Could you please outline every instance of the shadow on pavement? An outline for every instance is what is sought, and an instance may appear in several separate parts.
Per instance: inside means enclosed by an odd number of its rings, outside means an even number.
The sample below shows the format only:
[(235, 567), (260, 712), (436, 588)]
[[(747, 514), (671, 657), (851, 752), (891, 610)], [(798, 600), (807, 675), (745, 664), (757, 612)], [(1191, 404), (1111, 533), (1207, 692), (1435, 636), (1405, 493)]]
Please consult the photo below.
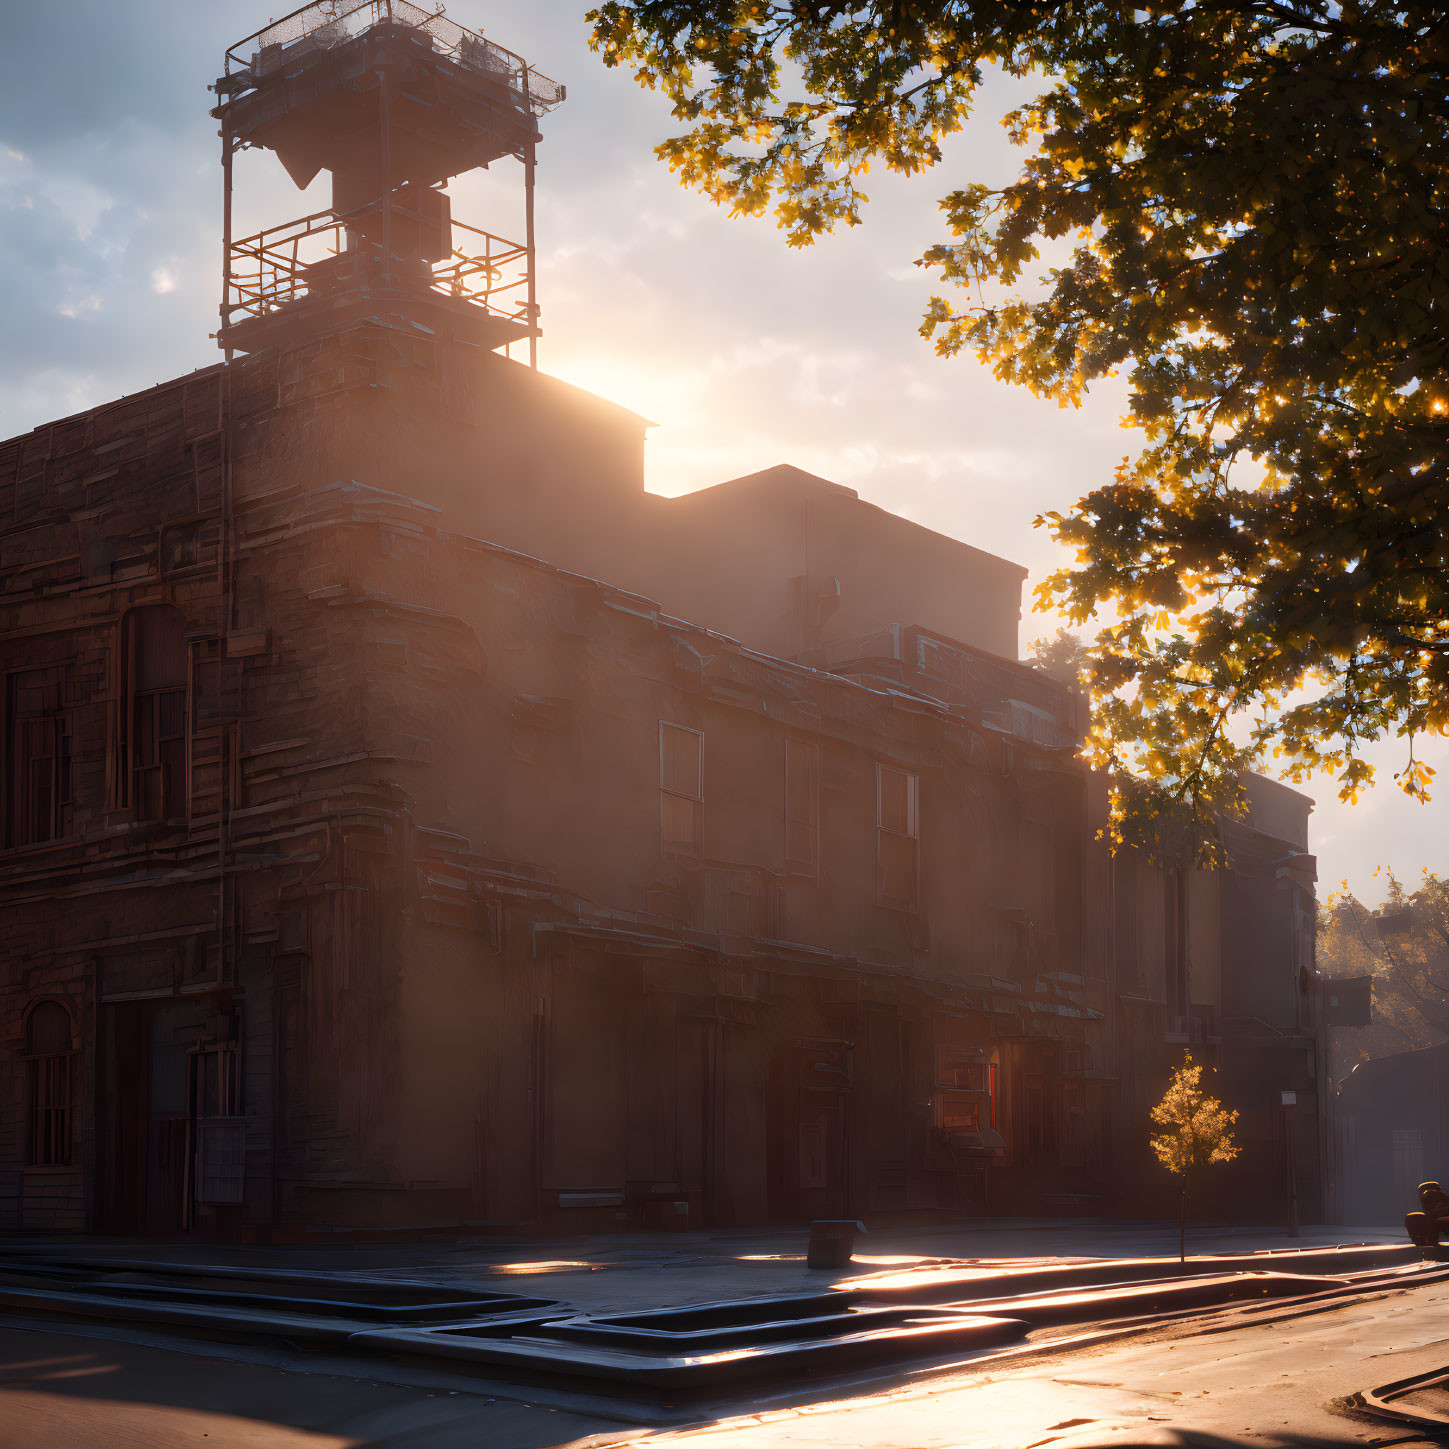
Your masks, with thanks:
[(158, 1445), (203, 1444), (209, 1449), (334, 1449), (407, 1445), (409, 1449), (542, 1449), (619, 1427), (579, 1415), (489, 1398), (183, 1354), (136, 1344), (0, 1327), (0, 1449), (152, 1449)]

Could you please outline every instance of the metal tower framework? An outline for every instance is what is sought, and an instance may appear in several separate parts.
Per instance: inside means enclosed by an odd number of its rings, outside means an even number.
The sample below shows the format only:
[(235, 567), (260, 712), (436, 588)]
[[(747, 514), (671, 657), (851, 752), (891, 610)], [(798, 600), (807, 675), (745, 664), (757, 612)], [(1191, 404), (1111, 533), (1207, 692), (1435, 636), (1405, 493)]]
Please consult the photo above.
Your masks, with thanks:
[[(533, 70), (522, 58), (445, 17), (403, 0), (316, 0), (232, 46), (216, 85), (223, 162), (223, 281), (218, 340), (227, 356), (314, 334), (369, 316), (423, 326), (437, 336), (455, 335), (492, 349), (528, 338), (530, 365), (537, 367), (538, 320), (533, 206), (538, 117), (565, 99), (564, 87)], [(236, 152), (249, 147), (272, 149), (298, 187), (306, 187), (323, 168), (332, 174), (332, 207), (239, 239), (233, 235), (233, 165)], [(510, 156), (523, 164), (526, 237), (519, 243), (454, 219), (445, 184), (452, 177)]]

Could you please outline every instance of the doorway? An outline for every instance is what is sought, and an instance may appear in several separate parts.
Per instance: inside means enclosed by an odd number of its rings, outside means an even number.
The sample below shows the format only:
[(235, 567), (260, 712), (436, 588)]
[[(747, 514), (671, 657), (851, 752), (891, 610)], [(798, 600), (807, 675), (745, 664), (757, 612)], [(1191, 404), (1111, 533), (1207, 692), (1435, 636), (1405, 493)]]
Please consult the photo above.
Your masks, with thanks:
[(216, 1005), (203, 999), (169, 999), (110, 1003), (102, 1005), (100, 1093), (100, 1161), (99, 1226), (102, 1232), (131, 1236), (178, 1236), (190, 1226), (195, 1153), (198, 1066)]
[(770, 1217), (776, 1222), (798, 1222), (845, 1216), (849, 1197), (849, 1103), (851, 1084), (851, 1042), (807, 1038), (778, 1056), (772, 1070), (769, 1142)]

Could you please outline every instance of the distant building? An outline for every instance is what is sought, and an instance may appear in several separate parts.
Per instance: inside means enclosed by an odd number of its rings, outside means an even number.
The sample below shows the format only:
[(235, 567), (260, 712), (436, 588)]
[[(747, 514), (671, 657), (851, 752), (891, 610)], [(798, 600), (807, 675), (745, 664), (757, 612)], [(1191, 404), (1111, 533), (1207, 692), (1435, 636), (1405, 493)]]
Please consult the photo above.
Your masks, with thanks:
[(1449, 1044), (1441, 1044), (1357, 1063), (1340, 1084), (1338, 1113), (1342, 1131), (1341, 1210), (1344, 1221), (1393, 1227), (1418, 1206), (1417, 1186), (1426, 1180), (1449, 1181)]
[[(266, 238), (235, 242), (222, 339), (239, 357), (0, 444), (0, 724), (0, 1227), (233, 1237), (466, 1225), (551, 1230), (801, 1221), (818, 1216), (1158, 1211), (1172, 1190), (1146, 1157), (1146, 1113), (1184, 1047), (1221, 1066), (1220, 1094), (1243, 1109), (1244, 1161), (1225, 1176), (1223, 1210), (1261, 1219), (1287, 1208), (1282, 1091), (1296, 1091), (1296, 1170), (1305, 1218), (1316, 1215), (1321, 1121), (1306, 798), (1261, 781), (1226, 874), (1168, 874), (1096, 842), (1106, 791), (1076, 757), (1083, 721), (1074, 694), (1015, 659), (1022, 569), (864, 503), (850, 489), (783, 467), (670, 501), (643, 492), (644, 420), (494, 351), (536, 335), (536, 308), (469, 291), (439, 181), (482, 155), (532, 157), (539, 77), (476, 35), (409, 25), (397, 0), (386, 23), (258, 36), (220, 85), (224, 133), (273, 147), (299, 179), (334, 169), (333, 252), (303, 265)], [(357, 135), (408, 120), (381, 173)]]
[(1234, 1133), (1242, 1155), (1195, 1186), (1200, 1211), (1261, 1221), (1287, 1220), (1292, 1183), (1302, 1222), (1325, 1221), (1336, 1211), (1325, 1191), (1332, 1154), (1332, 1084), (1326, 1074), (1319, 977), (1314, 962), (1316, 861), (1307, 849), (1310, 799), (1283, 785), (1256, 775), (1245, 777), (1249, 818), (1224, 826), (1229, 863), (1220, 871), (1163, 872), (1128, 850), (1111, 861), (1113, 913), (1109, 927), (1114, 970), (1118, 1051), (1119, 1168), (1161, 1212), (1168, 1207), (1169, 1187), (1149, 1165), (1144, 1125), (1170, 1070), (1188, 1052), (1218, 1069), (1204, 1087), (1241, 1114)]

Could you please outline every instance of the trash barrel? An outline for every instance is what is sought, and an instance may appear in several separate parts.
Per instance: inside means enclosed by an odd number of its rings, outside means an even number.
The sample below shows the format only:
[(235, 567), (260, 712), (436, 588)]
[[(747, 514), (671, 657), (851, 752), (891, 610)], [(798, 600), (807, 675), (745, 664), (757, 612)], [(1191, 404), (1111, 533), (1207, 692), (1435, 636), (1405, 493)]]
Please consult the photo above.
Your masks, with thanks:
[(807, 1260), (808, 1268), (829, 1268), (836, 1269), (848, 1267), (851, 1262), (856, 1234), (867, 1231), (863, 1224), (855, 1220), (817, 1220), (811, 1224)]

